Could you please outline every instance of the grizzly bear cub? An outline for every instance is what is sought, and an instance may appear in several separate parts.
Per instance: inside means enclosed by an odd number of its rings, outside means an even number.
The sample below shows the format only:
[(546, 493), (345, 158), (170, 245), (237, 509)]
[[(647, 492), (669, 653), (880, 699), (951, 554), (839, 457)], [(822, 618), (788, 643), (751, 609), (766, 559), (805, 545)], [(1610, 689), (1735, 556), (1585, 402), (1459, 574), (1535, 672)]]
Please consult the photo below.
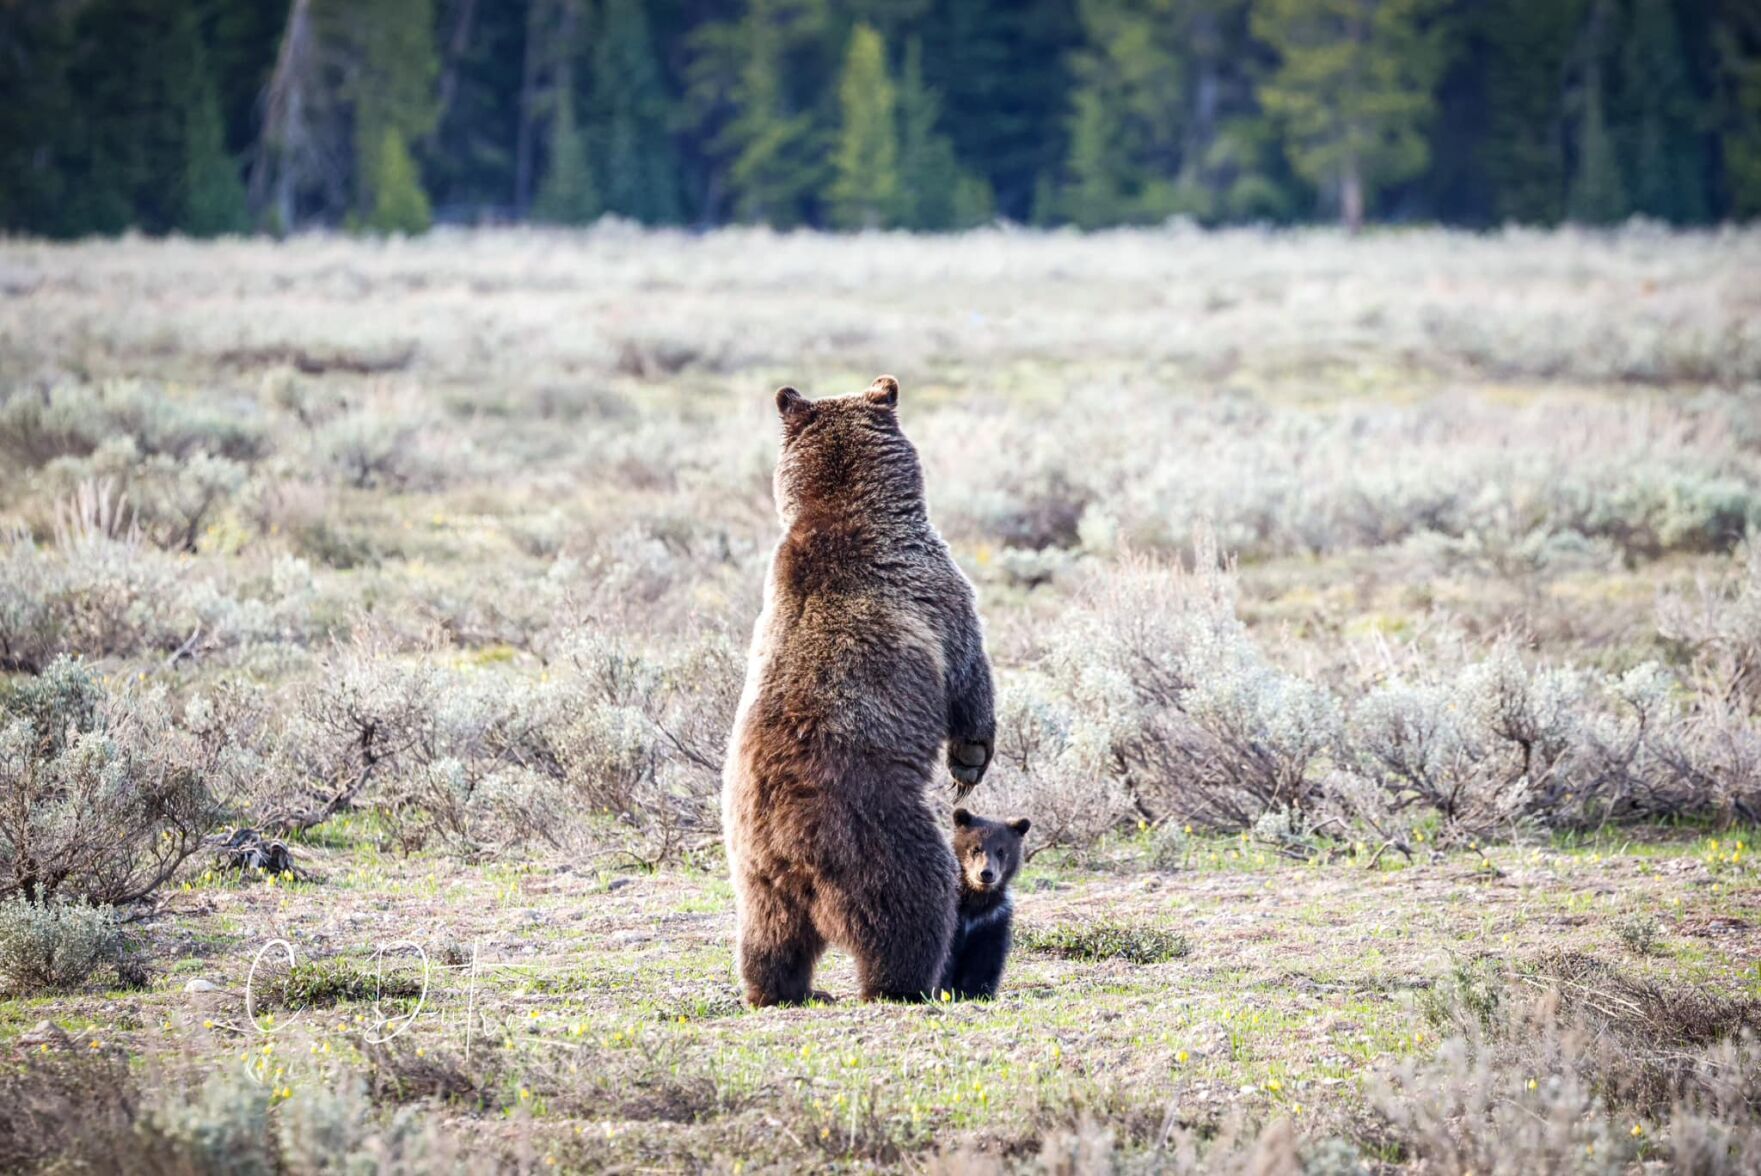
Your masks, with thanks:
[(954, 852), (962, 874), (955, 935), (939, 988), (956, 999), (991, 998), (997, 992), (1012, 938), (1013, 901), (1008, 888), (1019, 867), (1023, 840), (1031, 825), (1025, 818), (1004, 822), (977, 817), (961, 807), (954, 810)]
[(829, 944), (853, 955), (862, 999), (925, 999), (941, 977), (954, 929), (958, 871), (931, 799), (941, 753), (962, 793), (980, 782), (995, 748), (992, 681), (972, 589), (928, 519), (919, 459), (897, 420), (898, 381), (883, 375), (861, 394), (811, 401), (789, 387), (776, 393), (783, 435), (773, 491), (784, 534), (773, 557), (724, 770), (722, 822), (735, 895), (738, 964), (749, 1003), (758, 1006), (810, 1000), (815, 963)]

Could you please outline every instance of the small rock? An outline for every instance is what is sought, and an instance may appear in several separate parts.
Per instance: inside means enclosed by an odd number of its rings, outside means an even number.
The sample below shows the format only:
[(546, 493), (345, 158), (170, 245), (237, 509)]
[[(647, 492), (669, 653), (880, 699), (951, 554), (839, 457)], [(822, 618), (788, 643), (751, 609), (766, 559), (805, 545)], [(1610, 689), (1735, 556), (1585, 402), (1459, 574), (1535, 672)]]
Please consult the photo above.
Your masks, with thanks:
[(635, 880), (628, 877), (620, 877), (611, 880), (607, 885), (606, 889), (608, 893), (616, 891), (633, 884)]
[(21, 1047), (46, 1046), (53, 1050), (69, 1048), (70, 1040), (66, 1032), (50, 1020), (41, 1020), (30, 1032), (19, 1037), (16, 1043)]
[(217, 991), (219, 986), (210, 980), (198, 977), (187, 981), (183, 990), (187, 993), (204, 993)]
[(1213, 1023), (1200, 1026), (1195, 1030), (1196, 1043), (1190, 1050), (1197, 1057), (1208, 1057), (1215, 1056), (1228, 1052), (1231, 1047), (1231, 1038), (1228, 1030)]

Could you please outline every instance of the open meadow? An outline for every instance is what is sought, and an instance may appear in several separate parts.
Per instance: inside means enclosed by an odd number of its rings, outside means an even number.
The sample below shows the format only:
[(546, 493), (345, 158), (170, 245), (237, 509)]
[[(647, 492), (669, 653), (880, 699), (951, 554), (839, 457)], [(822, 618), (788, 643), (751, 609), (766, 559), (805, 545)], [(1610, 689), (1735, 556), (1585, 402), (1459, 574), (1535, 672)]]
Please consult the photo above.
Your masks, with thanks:
[[(949, 237), (646, 231), (608, 220), (588, 231), (439, 231), (420, 238), (0, 243), (0, 1170), (181, 1172), (902, 1170), (939, 1172), (1756, 1172), (1761, 1156), (1761, 230), (1565, 232), (976, 231)], [(899, 377), (901, 423), (922, 454), (932, 517), (977, 589), (999, 687), (997, 760), (969, 807), (1031, 821), (1015, 951), (998, 1000), (906, 1006), (857, 1003), (850, 961), (834, 953), (819, 979), (834, 1003), (747, 1011), (732, 969), (733, 899), (717, 833), (720, 768), (777, 522), (770, 499), (779, 383), (819, 396), (861, 390), (880, 371)]]

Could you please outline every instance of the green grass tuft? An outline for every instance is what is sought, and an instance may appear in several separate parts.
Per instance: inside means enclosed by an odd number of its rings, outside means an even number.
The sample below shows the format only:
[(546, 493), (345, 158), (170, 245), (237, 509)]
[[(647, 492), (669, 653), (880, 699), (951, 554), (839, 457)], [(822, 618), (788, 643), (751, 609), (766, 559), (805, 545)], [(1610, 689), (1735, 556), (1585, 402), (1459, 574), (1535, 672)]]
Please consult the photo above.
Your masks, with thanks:
[(1131, 927), (1109, 923), (1068, 924), (1045, 928), (1023, 928), (1018, 935), (1019, 945), (1026, 950), (1091, 961), (1122, 959), (1135, 964), (1157, 964), (1182, 958), (1190, 954), (1190, 943), (1183, 934), (1163, 929)]
[(347, 959), (338, 958), (298, 963), (290, 971), (284, 984), (265, 994), (290, 1008), (331, 1006), (339, 1003), (395, 999), (412, 1000), (422, 994), (422, 982), (420, 975), (405, 969), (386, 968), (382, 977), (375, 974), (375, 970)]

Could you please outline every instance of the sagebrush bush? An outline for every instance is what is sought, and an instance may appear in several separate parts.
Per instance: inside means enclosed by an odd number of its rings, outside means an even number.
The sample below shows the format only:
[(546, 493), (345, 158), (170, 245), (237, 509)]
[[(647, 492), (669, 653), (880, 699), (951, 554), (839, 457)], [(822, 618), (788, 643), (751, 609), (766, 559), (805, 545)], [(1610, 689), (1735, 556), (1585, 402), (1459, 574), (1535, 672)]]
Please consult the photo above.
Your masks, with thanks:
[(196, 551), (205, 525), (211, 521), (218, 507), (238, 495), (248, 476), (246, 466), (230, 459), (199, 452), (182, 461), (165, 456), (150, 457), (130, 484), (139, 520), (157, 545), (170, 550)]
[(1439, 812), (1447, 826), (1483, 836), (1512, 825), (1543, 804), (1542, 794), (1566, 791), (1558, 777), (1584, 712), (1582, 681), (1567, 671), (1531, 671), (1507, 648), (1442, 684), (1415, 686), (1393, 681), (1372, 691), (1354, 708), (1351, 739), (1367, 770), (1387, 785), (1395, 808), (1417, 801)]
[(1051, 639), (1046, 674), (1074, 711), (1094, 727), (1092, 763), (1106, 766), (1146, 819), (1170, 818), (1218, 829), (1245, 829), (1271, 808), (1305, 809), (1317, 801), (1322, 759), (1339, 739), (1339, 706), (1326, 690), (1277, 668), (1259, 651), (1235, 614), (1231, 576), (1220, 567), (1215, 547), (1207, 538), (1195, 550), (1196, 571), (1138, 558), (1093, 579), (1080, 607)]
[(997, 743), (994, 763), (984, 783), (986, 811), (1032, 819), (1034, 832), (1030, 855), (1049, 848), (1087, 849), (1135, 811), (1115, 772), (1107, 729), (1079, 711), (1071, 699), (1060, 694), (1041, 674), (1017, 674), (1004, 678), (996, 698)]
[(317, 464), (347, 484), (364, 489), (386, 482), (405, 483), (414, 471), (410, 463), (421, 424), (417, 420), (401, 418), (387, 413), (360, 410), (328, 422), (315, 438)]
[(201, 622), (183, 588), (184, 574), (173, 562), (133, 541), (98, 536), (46, 551), (25, 537), (10, 543), (0, 555), (0, 653), (7, 669), (38, 672), (60, 653), (104, 657), (168, 651), (176, 648)]
[[(996, 462), (946, 454), (943, 479), (929, 483), (936, 513), (956, 535), (1005, 547), (1078, 546), (1098, 555), (1122, 549), (1175, 553), (1198, 527), (1210, 528), (1222, 549), (1250, 560), (1430, 543), (1458, 559), (1488, 559), (1513, 570), (1569, 562), (1639, 562), (1672, 552), (1726, 552), (1761, 524), (1761, 470), (1721, 417), (1739, 398), (1667, 404), (1653, 417), (1616, 405), (1600, 406), (1587, 418), (1555, 406), (1497, 409), (1455, 397), (1401, 405), (1344, 400), (1315, 412), (1247, 396), (1179, 397), (1148, 381), (1105, 389), (1112, 412), (1094, 413), (1087, 398), (1008, 412), (952, 409), (939, 422), (951, 435), (922, 442), (930, 455), (979, 429), (995, 439)], [(1146, 436), (1165, 437), (1180, 450), (1177, 462), (1160, 446), (1127, 443)]]
[(1761, 1044), (1754, 1035), (1761, 1012), (1753, 1002), (1735, 1001), (1689, 986), (1638, 980), (1590, 957), (1559, 953), (1509, 967), (1489, 960), (1440, 985), (1433, 999), (1433, 1015), (1450, 1035), (1435, 1058), (1404, 1064), (1377, 1084), (1374, 1104), (1412, 1156), (1429, 1170), (1448, 1173), (1557, 1171), (1626, 1172), (1642, 1152), (1674, 1171), (1734, 1174), (1753, 1170), (1761, 1155)]
[(1660, 944), (1661, 930), (1658, 920), (1653, 916), (1646, 914), (1635, 914), (1623, 919), (1617, 926), (1618, 936), (1623, 945), (1637, 955), (1650, 955), (1657, 952)]
[(1428, 682), (1390, 681), (1371, 689), (1354, 707), (1348, 734), (1350, 757), (1368, 777), (1381, 783), (1393, 812), (1418, 804), (1441, 815), (1447, 833), (1479, 838), (1508, 834), (1526, 826), (1585, 828), (1608, 822), (1672, 816), (1728, 814), (1736, 802), (1727, 786), (1711, 785), (1705, 731), (1678, 705), (1675, 679), (1655, 664), (1643, 664), (1618, 677), (1524, 661), (1509, 645), (1499, 645), (1487, 657)]
[(604, 841), (608, 825), (627, 830), (644, 861), (670, 856), (715, 835), (721, 763), (744, 668), (736, 650), (718, 637), (683, 641), (670, 652), (637, 653), (635, 645), (585, 626), (558, 651), (559, 661), (539, 677), (491, 668), (443, 667), (429, 656), (396, 654), (382, 634), (367, 630), (326, 657), (317, 678), (292, 687), (292, 713), (265, 734), (249, 805), (251, 821), (276, 831), (309, 827), (351, 807), (374, 807), (386, 816), (400, 845), (411, 850), (433, 843), (468, 857), (540, 845), (571, 852), (587, 851)]
[(648, 855), (665, 855), (715, 835), (718, 826), (721, 767), (743, 677), (743, 656), (728, 641), (716, 637), (655, 657), (640, 657), (625, 643), (591, 635), (577, 644), (569, 656), (576, 675), (567, 688), (598, 703), (564, 730), (560, 746), (565, 783), (576, 805), (614, 816), (636, 831)]
[(1721, 583), (1701, 582), (1695, 595), (1672, 594), (1663, 598), (1659, 608), (1659, 629), (1664, 636), (1682, 646), (1702, 689), (1715, 700), (1749, 714), (1761, 714), (1761, 534), (1742, 548), (1732, 574)]
[(1150, 830), (1148, 861), (1153, 868), (1166, 871), (1182, 870), (1189, 864), (1194, 842), (1192, 838), (1178, 822), (1164, 821)]
[(0, 887), (0, 898), (20, 896), (38, 905), (60, 899), (115, 905), (138, 901), (154, 893), (193, 852), (219, 816), (219, 790), (227, 788), (226, 731), (192, 728), (176, 720), (162, 691), (142, 689), (125, 694), (111, 693), (88, 665), (60, 657), (39, 676), (0, 685)]
[(1072, 1126), (1049, 1129), (1021, 1155), (1002, 1155), (965, 1146), (937, 1154), (928, 1165), (930, 1176), (1299, 1176), (1367, 1176), (1371, 1169), (1357, 1147), (1345, 1140), (1331, 1137), (1303, 1143), (1287, 1118), (1275, 1117), (1267, 1121), (1239, 1111), (1228, 1113), (1220, 1123), (1204, 1122), (1188, 1125), (1171, 1118), (1153, 1141), (1133, 1140), (1130, 1132), (1110, 1125), (1092, 1112), (1084, 1111)]
[(165, 386), (130, 380), (100, 384), (57, 384), (43, 391), (15, 390), (0, 401), (0, 451), (21, 465), (42, 465), (62, 456), (85, 457), (111, 441), (125, 440), (137, 454), (163, 456), (180, 461), (204, 452), (236, 462), (250, 462), (264, 455), (269, 447), (267, 432), (253, 402), (234, 399), (219, 404), (212, 399), (178, 395)]
[[(166, 453), (143, 455), (132, 437), (125, 435), (106, 440), (90, 456), (55, 458), (32, 482), (42, 495), (64, 499), (68, 505), (57, 504), (57, 538), (65, 545), (69, 533), (90, 535), (94, 529), (87, 521), (90, 487), (99, 485), (118, 521), (163, 549), (196, 552), (206, 529), (245, 486), (251, 472), (248, 464), (201, 449), (182, 457)], [(110, 537), (117, 538), (120, 528), (101, 528)]]
[(363, 793), (389, 775), (437, 756), (436, 699), (440, 689), (436, 670), (419, 662), (398, 660), (371, 632), (362, 632), (350, 646), (332, 651), (320, 665), (317, 676), (293, 687), (292, 711), (272, 747), (275, 769), (264, 774), (249, 800), (255, 824), (281, 833), (311, 827), (352, 806)]
[(1651, 662), (1617, 675), (1520, 655), (1508, 641), (1461, 665), (1441, 657), (1360, 685), (1314, 681), (1273, 664), (1237, 617), (1233, 577), (1207, 538), (1199, 546), (1195, 571), (1133, 556), (1091, 574), (1077, 604), (1051, 628), (1031, 669), (1001, 675), (995, 805), (1033, 816), (1043, 846), (1084, 846), (1133, 819), (1235, 831), (1272, 819), (1282, 823), (1268, 842), (1295, 854), (1315, 851), (1312, 831), (1331, 819), (1364, 823), (1399, 845), (1424, 813), (1441, 817), (1445, 841), (1502, 838), (1544, 828), (1579, 829), (1663, 817), (1747, 818), (1761, 809), (1761, 737), (1731, 707), (1685, 693), (1677, 676)]
[(1595, 1084), (1586, 1039), (1562, 1029), (1544, 1014), (1518, 1028), (1531, 1041), (1520, 1061), (1502, 1059), (1492, 1050), (1474, 1048), (1470, 1038), (1451, 1038), (1433, 1061), (1400, 1071), (1376, 1101), (1392, 1128), (1424, 1162), (1427, 1170), (1461, 1176), (1473, 1173), (1575, 1172), (1612, 1174), (1626, 1172), (1636, 1156), (1638, 1141), (1613, 1119)]
[(495, 1172), (512, 1168), (499, 1157), (454, 1137), (418, 1104), (386, 1112), (374, 1104), (362, 1080), (345, 1075), (330, 1084), (318, 1085), (278, 1107), (273, 1138), (279, 1150), (279, 1168), (293, 1176), (322, 1176), (340, 1170), (368, 1169), (378, 1176), (425, 1176), (429, 1174)]
[(118, 1171), (217, 1176), (223, 1173), (268, 1176), (321, 1176), (341, 1172), (370, 1172), (389, 1176), (525, 1170), (479, 1140), (469, 1147), (420, 1104), (385, 1110), (374, 1103), (361, 1077), (347, 1072), (301, 1084), (279, 1099), (271, 1086), (226, 1068), (197, 1084), (189, 1074), (162, 1071), (132, 1072), (125, 1057), (113, 1050), (30, 1053), (20, 1065), (0, 1071), (0, 1167), (10, 1172)]
[(80, 987), (102, 968), (115, 967), (121, 958), (123, 942), (113, 908), (55, 901), (34, 903), (17, 894), (0, 901), (0, 991), (13, 998)]
[(313, 638), (325, 622), (315, 609), (319, 596), (308, 566), (293, 557), (281, 557), (252, 574), (244, 568), (216, 570), (143, 544), (138, 537), (92, 534), (74, 541), (41, 548), (26, 535), (0, 541), (0, 670), (39, 672), (58, 654), (97, 659), (150, 659), (224, 653), (236, 655), (263, 645), (301, 646)]

